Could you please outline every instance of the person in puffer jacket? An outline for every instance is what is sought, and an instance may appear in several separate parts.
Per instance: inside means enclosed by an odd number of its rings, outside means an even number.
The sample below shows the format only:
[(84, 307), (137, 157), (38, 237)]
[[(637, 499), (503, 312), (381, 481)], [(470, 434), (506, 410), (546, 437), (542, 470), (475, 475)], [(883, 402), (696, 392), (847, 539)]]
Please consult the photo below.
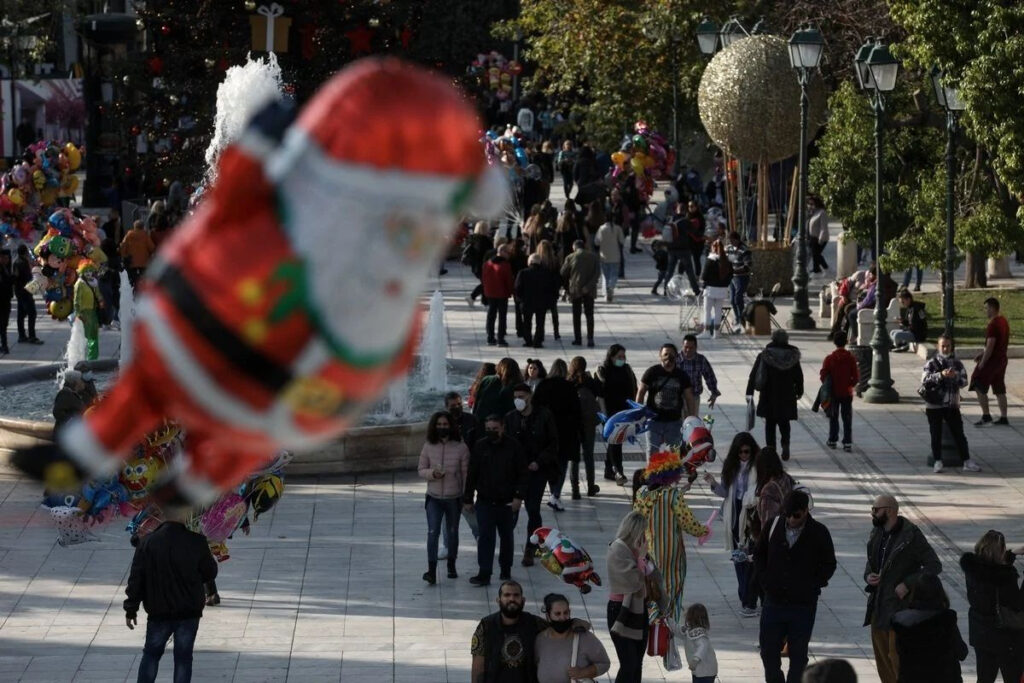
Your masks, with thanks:
[(963, 683), (960, 663), (968, 655), (968, 648), (959, 631), (956, 612), (949, 608), (949, 601), (938, 576), (925, 574), (918, 578), (911, 589), (908, 608), (897, 611), (891, 619), (899, 662), (898, 683)]
[(683, 641), (686, 659), (692, 674), (692, 683), (713, 683), (718, 674), (718, 666), (716, 654), (708, 635), (710, 627), (707, 609), (703, 604), (694, 603), (686, 610), (684, 618), (685, 637)]

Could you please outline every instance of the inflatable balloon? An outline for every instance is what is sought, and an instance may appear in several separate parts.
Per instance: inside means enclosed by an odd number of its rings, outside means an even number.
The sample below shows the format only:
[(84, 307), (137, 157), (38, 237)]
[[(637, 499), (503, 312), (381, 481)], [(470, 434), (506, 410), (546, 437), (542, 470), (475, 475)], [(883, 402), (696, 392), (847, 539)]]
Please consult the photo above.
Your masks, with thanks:
[(258, 521), (259, 516), (275, 506), (283, 494), (284, 484), (282, 477), (277, 474), (265, 474), (251, 481), (246, 488), (246, 494), (254, 512), (254, 521)]
[(17, 188), (10, 188), (7, 193), (7, 197), (15, 207), (22, 207), (25, 203), (25, 197), (21, 190)]
[(689, 473), (692, 474), (705, 463), (716, 461), (716, 451), (714, 447), (714, 440), (708, 425), (705, 421), (695, 416), (689, 416), (684, 420), (682, 428), (682, 435), (686, 450), (685, 454), (682, 460)]
[(645, 406), (630, 400), (626, 400), (630, 407), (613, 415), (609, 418), (598, 412), (598, 417), (603, 423), (602, 435), (608, 444), (621, 444), (627, 441), (635, 444), (636, 436), (647, 431), (650, 425), (650, 421), (655, 417), (655, 413)]
[(81, 164), (81, 152), (73, 143), (69, 142), (65, 144), (63, 151), (68, 160), (69, 165), (68, 170), (72, 172), (77, 171)]
[(73, 307), (72, 302), (67, 298), (63, 296), (60, 300), (52, 301), (47, 305), (47, 310), (53, 319), (58, 320), (66, 320), (71, 314)]
[(540, 560), (540, 564), (551, 573), (562, 578), (565, 583), (576, 586), (584, 594), (589, 593), (592, 588), (589, 584), (601, 586), (601, 579), (594, 569), (593, 562), (587, 551), (562, 534), (556, 528), (540, 527), (530, 536), (530, 542), (537, 547), (536, 553)]
[(473, 108), (445, 77), (392, 58), (373, 58), (351, 63), (324, 85), (297, 116), (286, 103), (272, 102), (250, 120), (240, 142), (224, 150), (208, 200), (162, 243), (157, 268), (150, 268), (136, 303), (133, 358), (101, 401), (81, 419), (72, 420), (58, 433), (56, 443), (21, 449), (10, 458), (17, 467), (57, 491), (77, 490), (83, 478), (121, 471), (135, 443), (173, 414), (188, 432), (187, 457), (169, 475), (158, 496), (208, 505), (235, 488), (282, 449), (313, 449), (350, 429), (394, 379), (408, 372), (417, 343), (420, 296), (459, 216), (498, 217), (506, 205), (507, 185), (498, 169), (487, 165), (477, 146), (480, 123)]
[(611, 154), (611, 159), (615, 165), (621, 169), (624, 165), (627, 160), (627, 154), (621, 151), (617, 151)]

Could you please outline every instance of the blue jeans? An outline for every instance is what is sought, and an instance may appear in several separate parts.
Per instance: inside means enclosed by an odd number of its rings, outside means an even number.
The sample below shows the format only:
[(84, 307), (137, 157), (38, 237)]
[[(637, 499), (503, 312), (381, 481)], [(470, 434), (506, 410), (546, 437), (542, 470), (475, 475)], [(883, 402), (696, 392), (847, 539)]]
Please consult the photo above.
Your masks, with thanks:
[(839, 422), (841, 417), (843, 425), (843, 433), (842, 444), (852, 444), (852, 406), (853, 396), (839, 398), (832, 398), (835, 405), (829, 416), (829, 434), (828, 441), (834, 443), (838, 440), (839, 430)]
[(601, 270), (605, 280), (606, 294), (615, 288), (616, 285), (619, 278), (619, 263), (612, 263), (601, 261)]
[(741, 318), (745, 304), (745, 294), (749, 286), (750, 275), (734, 275), (730, 283), (729, 290), (729, 297), (734, 319), (737, 325), (742, 325), (742, 320)]
[(458, 529), (461, 516), (461, 506), (459, 498), (437, 498), (427, 494), (425, 505), (428, 526), (427, 545), (428, 563), (431, 567), (436, 565), (438, 557), (438, 543), (442, 527), (442, 518), (444, 518), (444, 532), (445, 544), (448, 549), (448, 558), (450, 562), (454, 562), (458, 553)]
[(192, 661), (193, 649), (200, 618), (176, 620), (147, 620), (146, 638), (137, 679), (138, 683), (151, 683), (157, 679), (159, 661), (164, 652), (167, 641), (173, 635), (174, 674), (173, 679), (174, 683), (190, 683), (192, 674)]
[(651, 455), (658, 450), (662, 444), (678, 447), (682, 444), (681, 430), (682, 426), (682, 420), (666, 421), (656, 421), (652, 420), (647, 435), (647, 459), (649, 460)]
[[(761, 658), (764, 666), (766, 683), (800, 683), (804, 669), (808, 660), (808, 645), (813, 629), (816, 613), (816, 605), (779, 605), (766, 602), (762, 608), (759, 639)], [(783, 676), (781, 668), (781, 650), (784, 642), (788, 642), (790, 664), (787, 675)]]
[[(758, 594), (756, 588), (753, 584), (752, 577), (754, 566), (752, 562), (734, 562), (734, 568), (737, 579), (737, 585), (738, 597), (743, 608), (757, 608)], [(733, 527), (731, 531), (734, 546), (740, 549), (742, 540), (739, 536), (739, 521), (743, 512), (742, 500), (733, 498)]]
[(916, 339), (912, 331), (907, 330), (898, 329), (890, 331), (890, 337), (894, 346), (900, 346), (906, 344), (908, 345), (916, 342)]
[(916, 271), (916, 279), (915, 283), (918, 290), (921, 288), (923, 273), (923, 269), (919, 267), (915, 266), (906, 270), (904, 276), (902, 283), (902, 288), (907, 289), (910, 283), (913, 271)]
[(477, 546), (479, 572), (481, 576), (490, 577), (493, 571), (494, 554), (496, 538), (500, 538), (499, 565), (501, 573), (510, 573), (514, 554), (514, 529), (517, 516), (513, 511), (511, 505), (507, 505), (479, 502), (475, 506), (480, 533)]

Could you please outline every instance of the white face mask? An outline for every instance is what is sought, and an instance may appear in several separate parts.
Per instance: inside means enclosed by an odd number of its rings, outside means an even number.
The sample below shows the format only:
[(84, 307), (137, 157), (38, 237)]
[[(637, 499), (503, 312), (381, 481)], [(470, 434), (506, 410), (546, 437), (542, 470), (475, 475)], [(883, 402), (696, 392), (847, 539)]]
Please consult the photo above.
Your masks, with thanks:
[(527, 407), (527, 400), (520, 398), (515, 398), (514, 403), (515, 409), (521, 412)]

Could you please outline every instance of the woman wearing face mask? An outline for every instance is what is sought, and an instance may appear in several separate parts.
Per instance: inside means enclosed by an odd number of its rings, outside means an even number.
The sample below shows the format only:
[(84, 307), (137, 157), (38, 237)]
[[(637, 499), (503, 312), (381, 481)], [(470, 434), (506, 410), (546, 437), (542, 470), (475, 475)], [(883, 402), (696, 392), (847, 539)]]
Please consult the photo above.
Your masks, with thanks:
[(447, 568), (449, 578), (457, 578), (456, 561), (458, 550), (458, 528), (461, 515), (461, 497), (468, 472), (470, 454), (466, 444), (461, 441), (449, 413), (441, 411), (433, 414), (428, 422), (426, 441), (421, 451), (418, 467), (419, 476), (428, 481), (425, 505), (428, 528), (427, 547), (428, 569), (423, 575), (423, 580), (432, 585), (436, 583), (436, 570), (438, 558), (438, 543), (443, 518), (448, 546)]
[[(604, 363), (597, 370), (597, 379), (601, 384), (601, 393), (605, 415), (609, 417), (630, 407), (628, 401), (634, 399), (637, 393), (637, 380), (634, 372), (626, 361), (626, 348), (619, 344), (612, 344), (608, 349)], [(604, 479), (614, 480), (620, 485), (625, 485), (629, 480), (623, 475), (622, 444), (607, 444)]]
[(593, 679), (606, 673), (610, 666), (610, 660), (604, 647), (592, 631), (589, 622), (572, 618), (568, 598), (561, 594), (551, 593), (544, 597), (544, 611), (548, 620), (548, 628), (537, 635), (534, 650), (537, 667), (537, 683), (569, 683), (578, 679)]
[(751, 544), (757, 540), (752, 538), (747, 525), (749, 519), (748, 510), (756, 507), (757, 475), (756, 463), (760, 447), (749, 432), (739, 432), (734, 438), (723, 464), (720, 483), (709, 473), (705, 473), (704, 479), (715, 494), (725, 499), (722, 506), (722, 516), (729, 533), (724, 535), (725, 547), (732, 555), (738, 586), (738, 595), (741, 604), (740, 613), (742, 617), (755, 617), (757, 613), (756, 605), (757, 595), (751, 582), (752, 564), (750, 556)]

